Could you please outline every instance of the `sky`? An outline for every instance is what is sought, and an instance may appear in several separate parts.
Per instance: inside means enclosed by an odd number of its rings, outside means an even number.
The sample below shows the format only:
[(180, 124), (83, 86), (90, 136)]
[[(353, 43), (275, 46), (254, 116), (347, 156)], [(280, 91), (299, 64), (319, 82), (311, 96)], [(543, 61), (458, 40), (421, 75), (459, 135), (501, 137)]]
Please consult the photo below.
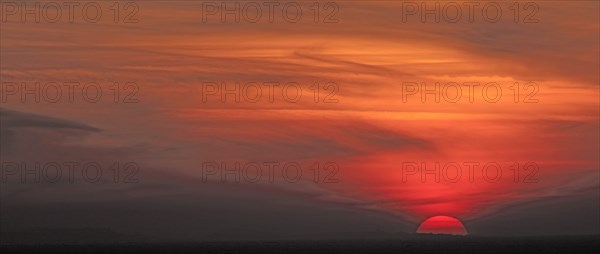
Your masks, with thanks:
[[(171, 240), (322, 239), (414, 233), (421, 222), (432, 216), (450, 216), (461, 220), (470, 234), (487, 235), (599, 234), (600, 148), (600, 4), (594, 1), (540, 1), (530, 4), (498, 3), (502, 14), (495, 19), (489, 3), (475, 6), (471, 22), (464, 2), (457, 22), (453, 7), (443, 2), (372, 1), (286, 2), (276, 5), (270, 22), (268, 2), (263, 2), (259, 21), (249, 2), (143, 1), (120, 2), (117, 13), (108, 2), (95, 2), (103, 12), (99, 17), (82, 11), (85, 1), (70, 15), (63, 5), (61, 17), (53, 19), (54, 8), (43, 1), (19, 1), (33, 6), (40, 2), (40, 23), (30, 14), (22, 16), (20, 6), (3, 1), (0, 43), (2, 184), (0, 190), (0, 230), (13, 234), (64, 229), (93, 230), (106, 227), (125, 238)], [(57, 180), (34, 170), (36, 161), (51, 168), (57, 162), (61, 178)], [(81, 173), (87, 162), (102, 167), (102, 176), (96, 178)], [(223, 2), (229, 9), (240, 3), (240, 21), (220, 9)], [(439, 23), (434, 13), (423, 15), (423, 6), (433, 9), (438, 2)], [(70, 180), (66, 164), (78, 163)]]

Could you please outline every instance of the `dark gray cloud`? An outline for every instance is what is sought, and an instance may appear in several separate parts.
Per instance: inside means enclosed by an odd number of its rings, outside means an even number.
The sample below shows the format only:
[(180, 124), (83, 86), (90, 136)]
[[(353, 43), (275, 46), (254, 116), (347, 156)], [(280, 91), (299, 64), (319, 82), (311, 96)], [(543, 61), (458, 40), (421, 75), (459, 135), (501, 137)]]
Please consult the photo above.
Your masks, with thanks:
[[(0, 205), (1, 218), (0, 229), (5, 242), (42, 242), (50, 239), (61, 242), (96, 241), (171, 241), (315, 239), (340, 239), (356, 237), (385, 237), (399, 232), (412, 231), (413, 226), (394, 216), (382, 212), (357, 209), (347, 201), (313, 184), (299, 183), (295, 185), (229, 184), (202, 182), (197, 178), (183, 175), (174, 169), (149, 166), (142, 161), (137, 183), (115, 183), (108, 179), (93, 183), (84, 181), (77, 175), (73, 184), (67, 181), (34, 183), (30, 175), (26, 183), (19, 182), (19, 175), (9, 175), (7, 182), (2, 183), (0, 197), (2, 201)], [(73, 161), (82, 163), (92, 161), (108, 166), (114, 161), (135, 160), (139, 152), (132, 148), (104, 147), (96, 146), (92, 143), (76, 143), (70, 142), (76, 132), (83, 132), (88, 134), (75, 136), (81, 139), (90, 135), (103, 135), (98, 128), (63, 119), (3, 109), (3, 125), (2, 140), (7, 140), (7, 133), (14, 132), (11, 145), (1, 151), (3, 167), (8, 162), (56, 162)], [(42, 134), (50, 138), (36, 140), (26, 138)], [(36, 147), (32, 151), (24, 147)], [(404, 141), (395, 145), (405, 145)]]
[(599, 189), (597, 187), (591, 190), (594, 193), (585, 195), (548, 199), (544, 199), (506, 208), (488, 217), (466, 222), (466, 226), (471, 234), (484, 235), (501, 235), (505, 236), (524, 235), (571, 235), (600, 234), (600, 220), (599, 216), (600, 212), (599, 202), (600, 198), (598, 194)]
[(97, 132), (102, 130), (87, 125), (78, 123), (71, 121), (50, 117), (34, 114), (21, 112), (2, 108), (0, 108), (0, 115), (1, 125), (3, 129), (32, 128), (66, 129), (71, 129), (84, 131)]

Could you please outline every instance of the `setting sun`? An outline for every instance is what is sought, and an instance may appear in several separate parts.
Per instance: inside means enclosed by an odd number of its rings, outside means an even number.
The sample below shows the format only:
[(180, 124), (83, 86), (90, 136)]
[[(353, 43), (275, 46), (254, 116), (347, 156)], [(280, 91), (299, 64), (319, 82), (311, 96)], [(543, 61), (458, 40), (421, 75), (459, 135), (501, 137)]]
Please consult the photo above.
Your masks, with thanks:
[(455, 218), (447, 216), (435, 216), (429, 218), (422, 222), (417, 230), (417, 233), (424, 234), (438, 234), (461, 235), (468, 235), (467, 231), (462, 222)]

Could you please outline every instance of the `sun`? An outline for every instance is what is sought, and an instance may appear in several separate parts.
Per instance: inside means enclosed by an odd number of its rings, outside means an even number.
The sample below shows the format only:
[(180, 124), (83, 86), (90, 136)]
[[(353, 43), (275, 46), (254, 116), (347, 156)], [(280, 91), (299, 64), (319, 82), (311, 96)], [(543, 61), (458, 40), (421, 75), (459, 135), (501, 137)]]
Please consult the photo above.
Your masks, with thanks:
[(456, 218), (448, 216), (434, 216), (427, 219), (421, 223), (417, 230), (417, 233), (424, 234), (439, 234), (462, 235), (468, 235), (467, 231), (462, 222)]

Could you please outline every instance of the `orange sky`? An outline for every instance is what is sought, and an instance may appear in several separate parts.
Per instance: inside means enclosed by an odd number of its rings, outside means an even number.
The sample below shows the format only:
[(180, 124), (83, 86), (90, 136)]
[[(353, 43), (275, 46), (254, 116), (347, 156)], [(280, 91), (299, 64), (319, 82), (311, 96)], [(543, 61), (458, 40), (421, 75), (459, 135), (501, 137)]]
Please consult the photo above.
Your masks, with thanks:
[[(198, 171), (202, 161), (296, 161), (309, 165), (314, 161), (338, 163), (338, 184), (317, 184), (330, 194), (315, 199), (392, 213), (414, 223), (435, 215), (446, 215), (468, 220), (485, 216), (517, 203), (584, 194), (598, 189), (599, 149), (599, 5), (593, 1), (540, 2), (539, 23), (514, 23), (507, 5), (501, 22), (422, 23), (417, 18), (403, 24), (400, 3), (389, 1), (355, 2), (341, 1), (336, 23), (314, 23), (308, 13), (301, 22), (221, 23), (217, 18), (202, 22), (198, 3), (139, 2), (138, 24), (115, 24), (107, 20), (94, 24), (60, 22), (55, 24), (23, 24), (15, 20), (2, 24), (2, 59), (0, 75), (3, 82), (65, 81), (100, 82), (106, 90), (111, 82), (134, 82), (139, 85), (139, 104), (116, 104), (107, 99), (97, 103), (22, 103), (11, 96), (1, 107), (78, 121), (104, 130), (77, 142), (88, 147), (143, 147), (145, 152), (133, 156), (148, 167), (179, 176), (200, 177)], [(402, 182), (402, 165), (407, 162), (426, 163), (432, 169), (435, 163), (496, 162), (502, 165), (503, 178), (497, 183), (485, 182), (477, 172), (473, 182), (462, 180), (456, 183), (421, 182), (419, 174), (408, 176), (408, 182)], [(234, 83), (296, 82), (304, 93), (298, 102), (290, 103), (277, 94), (274, 102), (267, 101), (265, 93), (258, 103), (220, 101), (220, 94), (209, 96), (206, 102), (202, 101), (202, 85), (207, 82)], [(470, 103), (465, 93), (458, 103), (436, 102), (430, 94), (423, 103), (419, 93), (403, 99), (407, 82), (427, 85), (474, 82), (479, 84)], [(509, 165), (538, 164), (537, 183), (515, 183)], [(335, 83), (339, 90), (333, 95), (337, 103), (315, 103), (311, 87), (316, 81), (320, 84)], [(496, 82), (503, 92), (500, 102), (490, 103), (481, 94), (481, 87), (491, 82)], [(517, 82), (521, 90), (516, 103), (512, 87)], [(528, 83), (535, 84), (536, 90), (523, 90)], [(304, 176), (310, 186), (310, 174), (307, 169)], [(318, 97), (324, 100), (327, 90)], [(280, 188), (297, 188), (283, 184)]]

